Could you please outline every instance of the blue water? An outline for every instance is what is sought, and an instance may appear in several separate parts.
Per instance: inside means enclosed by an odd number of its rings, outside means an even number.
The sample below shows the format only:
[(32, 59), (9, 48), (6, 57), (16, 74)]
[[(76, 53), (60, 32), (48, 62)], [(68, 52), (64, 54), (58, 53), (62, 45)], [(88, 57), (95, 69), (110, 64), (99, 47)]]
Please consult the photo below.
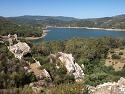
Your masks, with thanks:
[(50, 30), (51, 31), (47, 32), (47, 36), (46, 36), (43, 38), (36, 40), (32, 41), (34, 42), (37, 43), (35, 42), (40, 42), (44, 40), (46, 41), (57, 40), (63, 40), (70, 39), (74, 37), (78, 37), (89, 38), (95, 38), (107, 36), (123, 37), (125, 38), (125, 32), (123, 31), (115, 31), (101, 30), (84, 29), (82, 28), (49, 28), (46, 30)]

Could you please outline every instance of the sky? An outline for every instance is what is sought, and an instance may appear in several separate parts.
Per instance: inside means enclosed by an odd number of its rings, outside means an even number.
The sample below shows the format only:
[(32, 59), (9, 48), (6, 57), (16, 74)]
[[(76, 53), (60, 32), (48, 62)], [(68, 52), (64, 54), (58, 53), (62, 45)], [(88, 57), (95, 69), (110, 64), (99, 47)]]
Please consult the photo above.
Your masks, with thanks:
[(109, 17), (124, 14), (125, 14), (125, 0), (0, 0), (0, 16), (7, 17), (11, 17), (27, 15), (44, 16), (65, 16), (79, 18), (83, 19), (88, 18), (92, 18)]

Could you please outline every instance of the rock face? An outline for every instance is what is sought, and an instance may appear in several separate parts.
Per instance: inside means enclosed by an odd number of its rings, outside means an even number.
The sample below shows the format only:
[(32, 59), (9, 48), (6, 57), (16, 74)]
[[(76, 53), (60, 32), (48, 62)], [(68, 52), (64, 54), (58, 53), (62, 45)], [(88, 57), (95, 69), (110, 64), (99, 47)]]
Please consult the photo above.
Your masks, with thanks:
[(26, 56), (26, 54), (31, 52), (30, 48), (27, 43), (23, 42), (19, 42), (16, 44), (8, 47), (10, 51), (14, 54), (16, 58), (21, 59), (25, 54)]
[[(74, 76), (76, 81), (79, 81), (83, 79), (84, 75), (82, 68), (77, 64), (73, 56), (71, 55), (73, 54), (68, 54), (60, 52), (58, 52), (58, 57), (56, 54), (56, 59), (57, 57), (66, 68), (68, 73), (72, 73)], [(53, 54), (53, 56), (54, 56), (54, 55)]]
[[(21, 59), (25, 54), (26, 56), (26, 54), (31, 52), (31, 50), (27, 43), (23, 42), (19, 42), (21, 41), (17, 39), (17, 35), (16, 34), (12, 35), (9, 34), (8, 37), (9, 44), (8, 49), (14, 54), (16, 58)], [(13, 40), (19, 43), (16, 44), (13, 44)]]
[(118, 80), (117, 84), (116, 82), (112, 83), (110, 82), (99, 85), (95, 86), (97, 87), (89, 86), (88, 87), (89, 94), (125, 94), (125, 79), (121, 77), (120, 80)]

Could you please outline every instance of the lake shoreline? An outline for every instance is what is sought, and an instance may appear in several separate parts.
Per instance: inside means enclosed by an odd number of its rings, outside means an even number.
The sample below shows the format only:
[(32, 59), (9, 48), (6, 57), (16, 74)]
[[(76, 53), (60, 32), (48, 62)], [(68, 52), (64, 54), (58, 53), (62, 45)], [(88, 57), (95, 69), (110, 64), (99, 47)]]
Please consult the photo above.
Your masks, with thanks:
[(43, 33), (41, 37), (27, 37), (24, 39), (29, 40), (38, 40), (36, 39), (44, 38), (47, 34), (47, 32), (51, 31), (49, 30), (43, 30)]
[(74, 28), (74, 29), (69, 28), (65, 27), (67, 28), (63, 28), (59, 27), (61, 28), (49, 27), (51, 28), (47, 28), (47, 30), (51, 30), (51, 32), (48, 32), (46, 37), (36, 40), (32, 41), (35, 43), (43, 41), (55, 41), (66, 40), (70, 39), (74, 37), (87, 38), (100, 38), (108, 36), (114, 37), (118, 37), (125, 38), (125, 32), (115, 31), (101, 30), (84, 29), (75, 28), (77, 29)]
[(100, 28), (96, 28), (84, 27), (51, 27), (54, 28), (76, 28), (80, 29), (81, 28), (86, 29), (99, 30), (103, 30), (116, 31), (125, 31), (125, 29), (110, 29)]

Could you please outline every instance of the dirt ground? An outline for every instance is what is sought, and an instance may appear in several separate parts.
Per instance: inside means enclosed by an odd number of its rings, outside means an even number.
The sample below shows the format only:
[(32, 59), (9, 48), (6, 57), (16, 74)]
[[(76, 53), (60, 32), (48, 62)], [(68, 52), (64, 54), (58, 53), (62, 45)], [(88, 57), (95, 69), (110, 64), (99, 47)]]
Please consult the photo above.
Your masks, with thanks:
[[(118, 71), (122, 70), (122, 69), (125, 64), (125, 49), (121, 50), (118, 48), (116, 49), (114, 49), (114, 53), (112, 53), (108, 52), (107, 58), (105, 62), (105, 65), (108, 66), (114, 66), (112, 67), (116, 70), (114, 71)], [(115, 54), (119, 55), (120, 51), (121, 52), (123, 52), (123, 55), (120, 55), (122, 57), (119, 59), (112, 59), (112, 55)]]
[(36, 63), (34, 63), (30, 65), (31, 70), (33, 71), (35, 75), (38, 75), (43, 74), (43, 70), (38, 69), (39, 67), (40, 66)]

